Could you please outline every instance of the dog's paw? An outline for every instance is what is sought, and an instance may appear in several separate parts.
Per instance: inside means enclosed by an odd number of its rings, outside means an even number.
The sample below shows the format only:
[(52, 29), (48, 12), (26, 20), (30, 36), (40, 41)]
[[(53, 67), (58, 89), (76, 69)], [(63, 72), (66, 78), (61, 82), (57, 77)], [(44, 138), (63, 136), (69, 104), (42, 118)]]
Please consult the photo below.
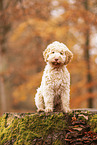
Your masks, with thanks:
[(45, 112), (53, 112), (53, 108), (47, 108), (46, 107)]
[(69, 113), (73, 111), (69, 108), (65, 108), (64, 113)]
[(38, 112), (44, 112), (45, 110), (41, 108), (36, 111)]

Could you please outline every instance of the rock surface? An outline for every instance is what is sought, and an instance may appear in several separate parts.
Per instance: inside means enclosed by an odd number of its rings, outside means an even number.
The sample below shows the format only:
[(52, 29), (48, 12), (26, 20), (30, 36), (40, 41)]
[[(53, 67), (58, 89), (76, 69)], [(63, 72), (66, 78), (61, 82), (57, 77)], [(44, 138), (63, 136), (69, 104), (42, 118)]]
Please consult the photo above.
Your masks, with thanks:
[(37, 113), (33, 114), (29, 113), (5, 113), (0, 119), (0, 145), (48, 145), (67, 145), (72, 144), (70, 145), (80, 144), (78, 145), (84, 144), (82, 145), (87, 144), (96, 145), (97, 143), (97, 110), (93, 111), (94, 110), (84, 109), (82, 110), (72, 110), (72, 112), (70, 113), (55, 112), (51, 113)]

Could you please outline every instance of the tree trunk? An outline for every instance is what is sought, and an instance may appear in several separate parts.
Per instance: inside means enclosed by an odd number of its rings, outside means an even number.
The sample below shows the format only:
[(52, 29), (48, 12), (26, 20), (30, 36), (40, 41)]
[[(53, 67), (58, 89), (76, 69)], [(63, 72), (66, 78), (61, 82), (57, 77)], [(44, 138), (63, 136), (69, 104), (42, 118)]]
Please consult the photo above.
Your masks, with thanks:
[(4, 81), (2, 76), (0, 76), (0, 85), (1, 99), (1, 111), (4, 113), (6, 110), (6, 97), (5, 92)]
[[(85, 110), (75, 110), (71, 113), (54, 112), (50, 113), (37, 113), (33, 114), (29, 113), (5, 113), (1, 118), (0, 123), (1, 121), (0, 128), (1, 132), (0, 133), (0, 145), (11, 145), (15, 144), (28, 145), (61, 145), (78, 144), (82, 145), (83, 144), (97, 144), (97, 121), (94, 120), (97, 118), (97, 115), (93, 115), (97, 112), (97, 110), (95, 110), (96, 112), (91, 111), (90, 113), (88, 110), (89, 109)], [(96, 133), (92, 132), (95, 131)]]
[[(89, 52), (90, 44), (90, 31), (89, 26), (86, 31), (85, 34), (85, 52), (84, 50), (86, 64), (87, 72), (87, 84), (91, 83), (92, 81), (91, 69), (90, 64), (90, 56)], [(92, 96), (88, 99), (88, 106), (89, 108), (93, 108), (93, 100)], [(84, 3), (85, 9), (88, 11), (89, 10), (88, 5), (88, 0), (86, 0)], [(93, 88), (91, 87), (86, 90), (92, 95), (93, 90)], [(88, 26), (88, 24), (86, 21), (87, 25)]]
[(0, 20), (0, 37), (1, 35), (0, 40), (0, 94), (1, 92), (0, 96), (1, 104), (1, 108), (2, 112), (5, 112), (6, 110), (6, 98), (5, 91), (4, 78), (3, 79), (4, 75), (4, 70), (5, 72), (4, 68), (5, 70), (4, 65), (6, 64), (3, 64), (3, 59), (4, 61), (3, 56), (5, 51), (5, 47), (6, 35), (6, 31), (7, 33), (6, 29), (6, 25), (3, 20), (2, 17), (3, 19), (3, 13), (4, 1), (2, 0), (0, 0), (0, 13), (1, 11)]

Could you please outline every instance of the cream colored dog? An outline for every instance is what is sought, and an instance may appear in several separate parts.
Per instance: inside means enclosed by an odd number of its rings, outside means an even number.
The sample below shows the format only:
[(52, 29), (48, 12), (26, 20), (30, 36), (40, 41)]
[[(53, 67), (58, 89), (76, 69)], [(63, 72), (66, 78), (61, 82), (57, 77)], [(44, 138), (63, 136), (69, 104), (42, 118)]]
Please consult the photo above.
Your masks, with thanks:
[[(38, 109), (37, 111), (40, 112), (38, 111), (52, 112), (54, 109), (54, 105), (58, 106), (57, 105), (59, 101), (60, 102), (58, 99), (60, 98), (61, 100), (61, 106), (62, 111), (67, 112), (71, 111), (70, 110), (69, 106), (70, 94), (70, 75), (66, 67), (66, 66), (70, 61), (73, 55), (71, 51), (62, 43), (55, 41), (47, 47), (43, 53), (44, 58), (47, 64), (44, 70), (44, 71), (41, 84), (39, 88), (38, 87), (37, 92), (35, 96), (35, 102)], [(58, 108), (57, 110), (59, 111)]]

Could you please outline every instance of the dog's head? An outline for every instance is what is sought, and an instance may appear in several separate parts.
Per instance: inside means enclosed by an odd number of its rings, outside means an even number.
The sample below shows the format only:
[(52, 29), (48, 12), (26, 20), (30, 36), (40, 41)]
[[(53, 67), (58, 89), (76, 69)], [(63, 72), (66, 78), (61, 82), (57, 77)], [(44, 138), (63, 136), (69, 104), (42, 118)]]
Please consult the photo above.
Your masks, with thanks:
[(53, 44), (48, 45), (44, 52), (43, 51), (43, 55), (46, 63), (47, 62), (48, 62), (52, 65), (56, 67), (59, 67), (63, 65), (67, 65), (70, 61), (73, 56), (72, 52), (67, 48), (67, 46), (62, 43), (56, 41), (52, 43)]

